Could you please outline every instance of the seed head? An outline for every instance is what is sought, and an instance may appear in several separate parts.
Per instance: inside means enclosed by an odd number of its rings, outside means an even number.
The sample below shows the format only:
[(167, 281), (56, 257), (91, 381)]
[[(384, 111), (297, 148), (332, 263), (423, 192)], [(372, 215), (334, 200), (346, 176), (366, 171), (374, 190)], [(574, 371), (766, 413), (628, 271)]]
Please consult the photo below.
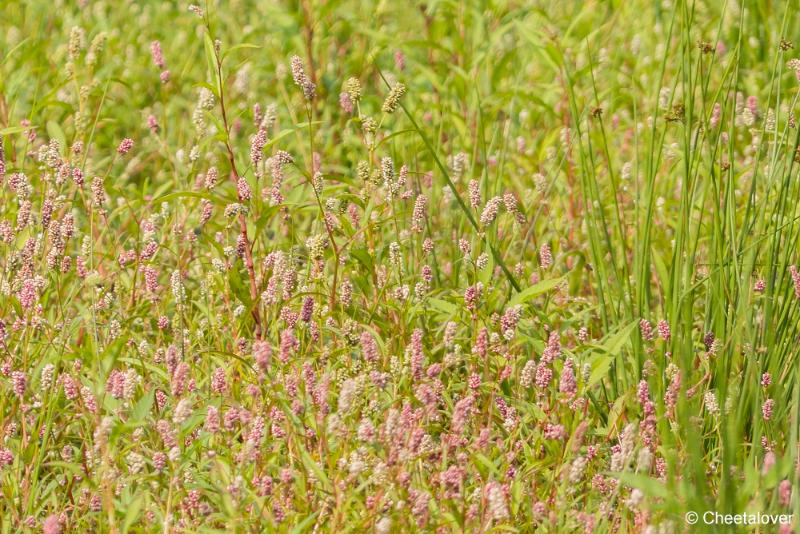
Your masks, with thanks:
[(302, 59), (298, 55), (293, 55), (290, 61), (292, 77), (296, 85), (302, 89), (305, 98), (310, 101), (314, 99), (316, 88), (315, 84), (309, 80), (306, 74)]
[(400, 100), (407, 90), (404, 85), (400, 83), (396, 83), (391, 89), (389, 94), (383, 104), (382, 111), (389, 114), (393, 113), (397, 109)]

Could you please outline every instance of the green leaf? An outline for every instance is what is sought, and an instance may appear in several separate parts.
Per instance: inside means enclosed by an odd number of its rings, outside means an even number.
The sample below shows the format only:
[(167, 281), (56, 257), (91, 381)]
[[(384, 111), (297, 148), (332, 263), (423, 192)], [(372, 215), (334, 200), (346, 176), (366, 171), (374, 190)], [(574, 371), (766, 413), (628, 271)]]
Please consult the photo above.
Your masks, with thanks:
[(60, 467), (68, 470), (75, 474), (83, 474), (83, 469), (80, 464), (61, 461), (53, 461), (51, 462), (47, 462), (45, 465), (49, 467)]
[(125, 518), (122, 529), (123, 534), (127, 532), (137, 519), (141, 511), (143, 503), (143, 497), (139, 496), (132, 501), (128, 507), (125, 513)]
[(240, 270), (235, 268), (233, 268), (228, 271), (229, 286), (233, 293), (245, 306), (249, 307), (253, 303), (244, 279)]
[(298, 534), (307, 530), (307, 529), (312, 523), (316, 518), (320, 512), (314, 512), (302, 521), (295, 526), (290, 532), (290, 534)]
[(493, 474), (495, 478), (501, 478), (501, 474), (500, 471), (493, 461), (492, 461), (486, 456), (480, 453), (475, 453), (474, 458), (476, 459), (482, 464)]
[(1, 130), (0, 131), (0, 135), (4, 136), (9, 135), (11, 135), (22, 132), (30, 128), (28, 128), (20, 126), (15, 126), (11, 127), (8, 127)]
[(218, 93), (218, 88), (211, 84), (207, 82), (198, 82), (193, 85), (196, 87), (202, 87), (208, 89), (213, 94), (216, 96)]
[(606, 428), (597, 428), (595, 432), (598, 436), (607, 436), (611, 433), (612, 429), (617, 428), (617, 421), (622, 414), (630, 395), (621, 395), (614, 403), (608, 413), (606, 420)]
[(637, 489), (641, 490), (646, 496), (660, 499), (671, 500), (672, 493), (666, 486), (657, 480), (645, 475), (641, 474), (625, 472), (610, 472), (609, 475), (615, 477), (623, 483)]
[(4, 64), (9, 61), (9, 60), (14, 54), (16, 52), (22, 48), (23, 46), (27, 44), (31, 37), (26, 37), (28, 38), (23, 39), (7, 52), (0, 63), (0, 64)]
[(133, 408), (131, 412), (131, 420), (140, 421), (144, 420), (147, 415), (150, 411), (152, 407), (154, 399), (154, 390), (151, 390), (140, 398), (139, 400)]
[(268, 140), (264, 147), (264, 151), (275, 144), (279, 141), (292, 134), (296, 132), (294, 128), (288, 128), (283, 130), (274, 137)]
[(615, 358), (611, 356), (599, 355), (592, 364), (592, 370), (586, 385), (587, 388), (591, 388), (605, 377), (607, 377), (611, 364)]
[(456, 314), (459, 308), (453, 303), (444, 300), (433, 298), (429, 298), (427, 301), (432, 307), (448, 315), (452, 316)]
[(605, 353), (605, 355), (596, 355), (592, 360), (592, 370), (586, 388), (590, 388), (601, 381), (607, 375), (613, 361), (621, 352), (626, 343), (630, 342), (630, 336), (637, 326), (638, 322), (634, 320), (607, 337), (601, 345), (591, 344), (587, 346)]
[(307, 470), (311, 471), (320, 483), (321, 483), (325, 492), (333, 492), (333, 487), (329, 479), (323, 469), (313, 460), (308, 452), (303, 447), (300, 450), (303, 463)]
[(509, 307), (525, 303), (536, 297), (553, 289), (563, 280), (563, 276), (558, 278), (550, 279), (541, 281), (515, 295), (508, 303)]
[(204, 35), (204, 48), (208, 66), (210, 76), (214, 81), (213, 86), (215, 89), (213, 92), (216, 97), (219, 98), (219, 92), (220, 82), (218, 74), (216, 54), (214, 44), (211, 39), (210, 35), (206, 32)]
[(653, 250), (653, 263), (655, 267), (658, 278), (665, 287), (665, 294), (669, 294), (669, 288), (670, 280), (669, 273), (663, 258), (660, 252), (656, 249)]
[(210, 200), (219, 203), (226, 202), (227, 200), (218, 198), (214, 195), (208, 193), (185, 191), (176, 192), (165, 194), (156, 198), (151, 202), (155, 205), (158, 205), (163, 202), (166, 202), (178, 198), (197, 198)]
[(254, 44), (246, 43), (242, 43), (237, 45), (236, 45), (229, 48), (223, 53), (222, 58), (225, 59), (229, 55), (238, 50), (243, 49), (259, 49), (263, 47)]
[(369, 254), (367, 250), (363, 248), (359, 248), (357, 249), (353, 249), (350, 251), (350, 255), (357, 260), (369, 271), (372, 269), (373, 263), (373, 256)]
[(608, 336), (605, 342), (600, 345), (589, 345), (613, 356), (615, 356), (619, 354), (624, 346), (630, 339), (631, 334), (639, 323), (635, 320), (619, 329), (615, 333)]
[(48, 136), (52, 139), (57, 141), (59, 145), (62, 150), (66, 150), (68, 148), (67, 139), (65, 134), (60, 125), (56, 122), (51, 120), (46, 123), (46, 129)]

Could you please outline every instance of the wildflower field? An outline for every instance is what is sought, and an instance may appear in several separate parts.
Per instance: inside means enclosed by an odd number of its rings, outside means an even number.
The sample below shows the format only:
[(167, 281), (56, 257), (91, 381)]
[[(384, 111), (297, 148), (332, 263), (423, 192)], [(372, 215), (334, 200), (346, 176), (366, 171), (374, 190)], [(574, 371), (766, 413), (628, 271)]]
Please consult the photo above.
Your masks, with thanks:
[(796, 0), (407, 0), (211, 0), (193, 5), (182, 0), (0, 0), (0, 533), (138, 532), (351, 533), (792, 532), (800, 519), (800, 249), (800, 3)]

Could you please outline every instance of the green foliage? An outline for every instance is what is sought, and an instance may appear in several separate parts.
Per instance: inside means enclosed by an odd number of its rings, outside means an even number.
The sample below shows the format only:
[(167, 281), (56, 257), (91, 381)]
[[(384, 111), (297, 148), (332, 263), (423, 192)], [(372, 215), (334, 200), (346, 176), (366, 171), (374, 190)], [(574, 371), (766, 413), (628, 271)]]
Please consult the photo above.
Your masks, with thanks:
[(797, 513), (800, 307), (800, 180), (800, 130), (796, 127), (800, 61), (791, 39), (800, 29), (796, 2), (449, 0), (403, 2), (340, 0), (184, 2), (26, 0), (0, 6), (0, 433), (0, 531), (129, 532), (464, 532), (683, 531), (687, 511)]

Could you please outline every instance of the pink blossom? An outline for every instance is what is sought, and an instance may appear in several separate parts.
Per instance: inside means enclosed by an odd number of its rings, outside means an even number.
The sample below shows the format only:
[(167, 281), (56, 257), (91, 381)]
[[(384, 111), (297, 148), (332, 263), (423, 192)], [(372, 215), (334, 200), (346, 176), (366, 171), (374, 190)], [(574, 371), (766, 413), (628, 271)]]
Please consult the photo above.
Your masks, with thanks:
[(127, 154), (133, 147), (134, 141), (130, 138), (124, 138), (120, 143), (117, 149), (118, 154), (123, 155)]

